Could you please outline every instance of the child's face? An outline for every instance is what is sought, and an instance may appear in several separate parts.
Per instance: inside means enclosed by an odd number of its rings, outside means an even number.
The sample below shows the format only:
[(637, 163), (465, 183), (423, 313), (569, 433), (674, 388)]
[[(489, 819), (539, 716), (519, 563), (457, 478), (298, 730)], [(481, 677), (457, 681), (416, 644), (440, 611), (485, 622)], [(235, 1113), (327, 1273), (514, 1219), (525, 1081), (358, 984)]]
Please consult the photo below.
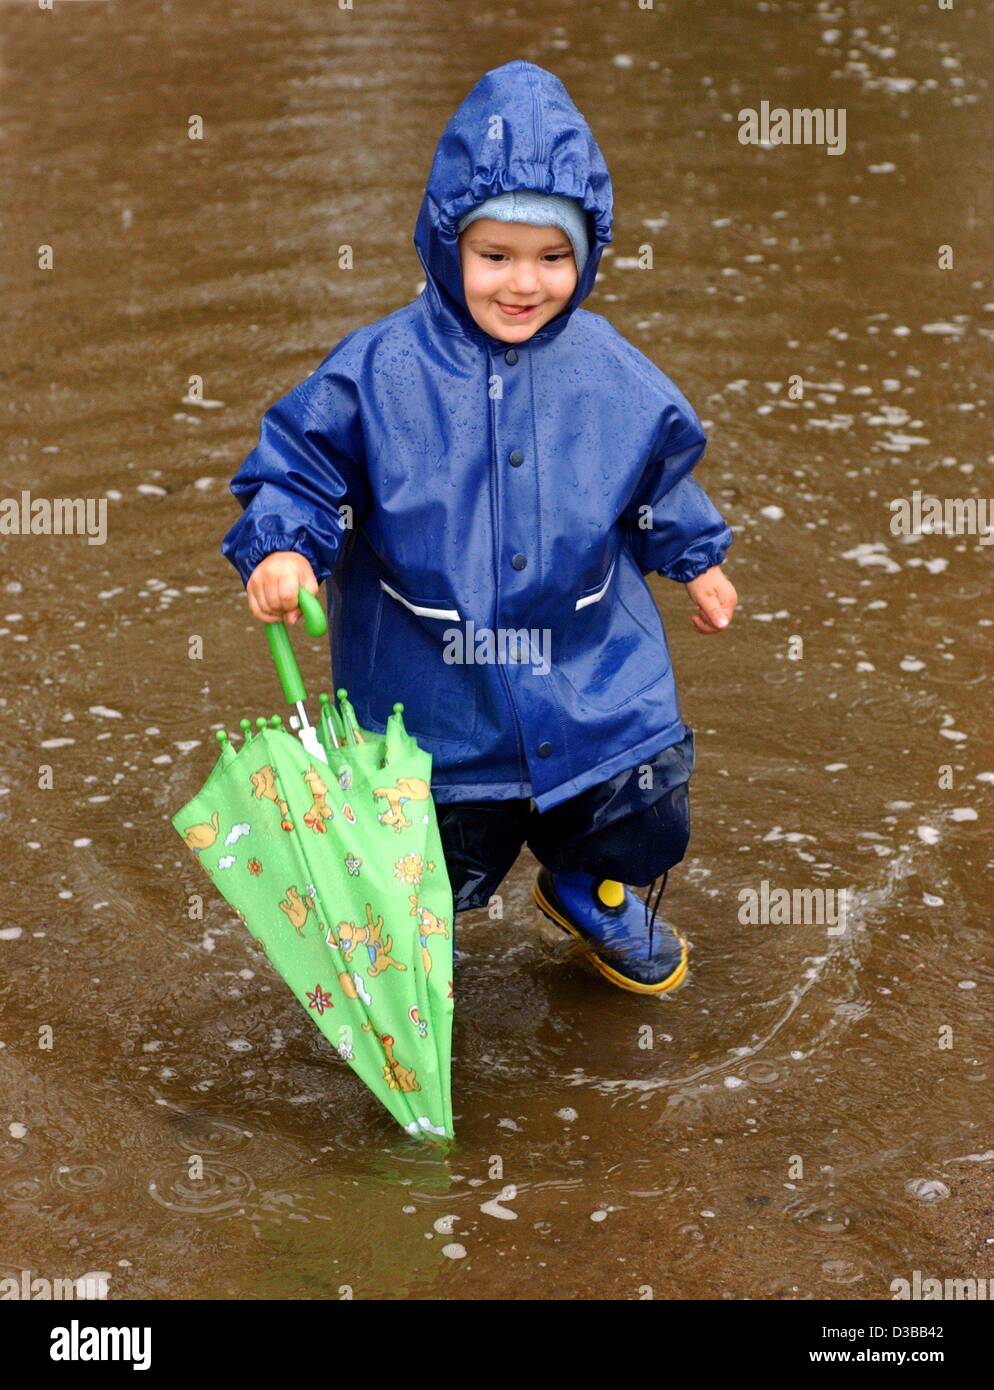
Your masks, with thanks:
[[(525, 341), (565, 307), (577, 284), (576, 262), (569, 239), (556, 226), (540, 227), (481, 218), (468, 226), (459, 239), (465, 301), (476, 324), (493, 337), (512, 343)], [(510, 312), (516, 306), (531, 306), (521, 313)]]

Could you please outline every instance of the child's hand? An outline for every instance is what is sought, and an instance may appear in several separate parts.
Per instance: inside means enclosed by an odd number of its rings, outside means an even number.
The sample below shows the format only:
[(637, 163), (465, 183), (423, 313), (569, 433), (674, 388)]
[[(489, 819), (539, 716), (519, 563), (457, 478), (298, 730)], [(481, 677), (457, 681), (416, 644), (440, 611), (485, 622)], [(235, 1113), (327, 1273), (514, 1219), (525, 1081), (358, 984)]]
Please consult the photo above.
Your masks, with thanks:
[(730, 623), (737, 601), (736, 589), (724, 575), (720, 566), (713, 566), (686, 585), (688, 595), (697, 606), (697, 610), (692, 616), (692, 622), (699, 633), (710, 634), (723, 630)]
[(249, 579), (246, 589), (251, 615), (264, 623), (274, 623), (285, 617), (291, 625), (303, 615), (297, 604), (297, 595), (301, 585), (314, 596), (318, 595), (319, 587), (309, 561), (297, 551), (277, 551), (270, 554), (256, 566)]

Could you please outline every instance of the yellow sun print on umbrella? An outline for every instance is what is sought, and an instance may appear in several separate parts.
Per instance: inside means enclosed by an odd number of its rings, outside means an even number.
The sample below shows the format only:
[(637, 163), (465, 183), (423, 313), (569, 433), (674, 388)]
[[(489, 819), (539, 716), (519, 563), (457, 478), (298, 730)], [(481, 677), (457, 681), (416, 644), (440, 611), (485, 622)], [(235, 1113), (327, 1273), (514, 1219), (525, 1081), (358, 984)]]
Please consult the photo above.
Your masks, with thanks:
[(413, 853), (404, 856), (395, 863), (395, 877), (409, 884), (418, 884), (422, 876), (424, 865), (423, 857), (419, 854)]

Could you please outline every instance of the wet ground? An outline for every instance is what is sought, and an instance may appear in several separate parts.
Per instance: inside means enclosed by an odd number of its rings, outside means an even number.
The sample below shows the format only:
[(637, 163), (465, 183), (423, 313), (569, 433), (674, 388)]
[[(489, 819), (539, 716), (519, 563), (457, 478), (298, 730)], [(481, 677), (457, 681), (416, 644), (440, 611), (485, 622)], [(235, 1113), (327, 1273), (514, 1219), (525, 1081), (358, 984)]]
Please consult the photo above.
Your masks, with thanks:
[[(891, 498), (993, 496), (989, 406), (994, 295), (989, 276), (991, 23), (979, 4), (892, 7), (882, 3), (542, 6), (479, 10), (458, 4), (376, 6), (60, 3), (53, 14), (6, 2), (0, 120), (4, 213), (6, 495), (107, 497), (107, 544), (69, 536), (5, 536), (1, 553), (0, 838), (8, 886), (0, 923), (0, 1274), (109, 1272), (116, 1297), (524, 1297), (883, 1298), (896, 1278), (992, 1275), (994, 1216), (991, 641), (992, 548), (975, 536), (891, 534)], [(408, 1140), (335, 1057), (219, 897), (192, 923), (186, 894), (205, 888), (169, 821), (213, 765), (212, 729), (272, 709), (276, 688), (264, 642), (218, 542), (238, 511), (225, 485), (255, 440), (259, 415), (353, 328), (401, 306), (420, 288), (412, 228), (434, 143), (452, 108), (484, 70), (519, 56), (562, 76), (604, 148), (616, 190), (615, 242), (589, 302), (676, 380), (706, 422), (712, 443), (698, 475), (737, 533), (727, 566), (741, 604), (728, 634), (699, 638), (679, 587), (656, 579), (687, 721), (698, 730), (691, 853), (669, 881), (663, 907), (692, 939), (691, 974), (673, 998), (649, 1001), (611, 989), (536, 914), (527, 852), (506, 882), (503, 920), (478, 912), (458, 920), (454, 1084), (458, 1145), (444, 1158)], [(847, 149), (741, 146), (737, 111), (760, 104), (847, 108)], [(742, 924), (739, 894), (770, 887), (848, 891), (847, 927)], [(318, 644), (301, 658), (312, 689), (329, 685)], [(337, 270), (340, 243), (356, 246), (357, 270)], [(191, 114), (204, 117), (204, 141), (186, 138)], [(186, 400), (192, 375), (203, 377), (205, 402)], [(204, 638), (204, 660), (187, 659), (191, 634)], [(188, 1178), (190, 1154), (204, 1156), (205, 1178)], [(635, 268), (648, 241), (655, 269)]]

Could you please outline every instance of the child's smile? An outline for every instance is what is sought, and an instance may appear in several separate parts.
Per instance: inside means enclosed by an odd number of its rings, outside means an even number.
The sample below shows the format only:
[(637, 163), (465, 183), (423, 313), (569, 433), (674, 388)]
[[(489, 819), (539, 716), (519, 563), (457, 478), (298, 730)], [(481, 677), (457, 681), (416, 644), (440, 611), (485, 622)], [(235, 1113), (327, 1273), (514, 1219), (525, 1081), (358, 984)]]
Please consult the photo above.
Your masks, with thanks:
[(478, 218), (459, 237), (465, 301), (474, 320), (486, 333), (509, 342), (523, 342), (565, 308), (577, 284), (576, 262), (569, 238), (555, 226), (536, 227), (520, 223), (507, 223), (488, 218)]

